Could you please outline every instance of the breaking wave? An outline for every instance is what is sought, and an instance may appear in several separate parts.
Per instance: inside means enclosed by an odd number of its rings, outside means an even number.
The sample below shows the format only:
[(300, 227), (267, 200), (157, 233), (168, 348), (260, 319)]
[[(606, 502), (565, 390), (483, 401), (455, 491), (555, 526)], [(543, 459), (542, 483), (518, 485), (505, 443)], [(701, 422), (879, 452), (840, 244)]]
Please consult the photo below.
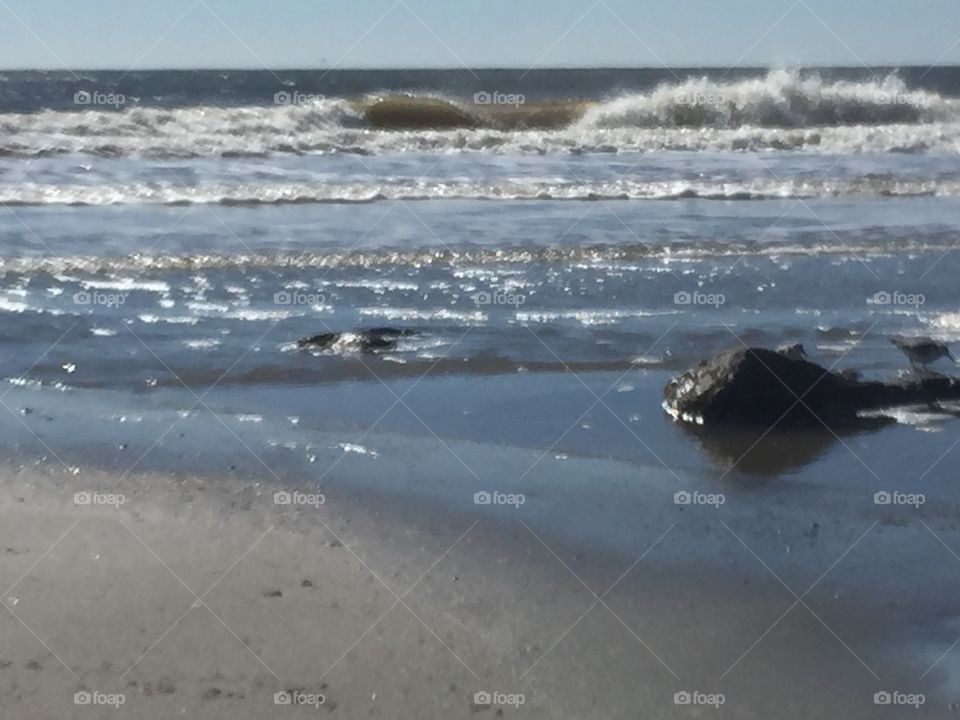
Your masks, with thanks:
[(580, 121), (580, 126), (605, 128), (640, 127), (736, 128), (745, 126), (787, 128), (912, 124), (960, 120), (960, 102), (933, 92), (909, 89), (903, 81), (894, 75), (868, 82), (827, 82), (816, 76), (803, 78), (798, 73), (780, 70), (772, 72), (763, 78), (721, 83), (704, 78), (660, 87), (651, 93), (626, 96), (591, 108)]
[(303, 204), (352, 204), (388, 201), (462, 200), (518, 200), (594, 201), (615, 200), (678, 200), (693, 199), (735, 201), (830, 198), (917, 197), (960, 197), (960, 179), (907, 179), (866, 177), (855, 179), (773, 179), (696, 181), (678, 180), (641, 181), (622, 179), (609, 181), (507, 179), (488, 182), (402, 180), (367, 183), (245, 183), (232, 185), (188, 186), (141, 184), (107, 186), (85, 185), (58, 185), (23, 182), (17, 185), (0, 185), (0, 207), (45, 206), (164, 205), (168, 206), (215, 205), (238, 207)]
[(703, 78), (659, 86), (648, 93), (624, 95), (604, 101), (560, 100), (491, 105), (436, 96), (394, 94), (356, 98), (318, 99), (308, 104), (231, 107), (201, 106), (174, 108), (134, 107), (118, 111), (92, 110), (0, 114), (0, 157), (32, 157), (75, 153), (109, 157), (141, 156), (167, 158), (263, 156), (277, 154), (428, 152), (462, 151), (535, 153), (676, 150), (723, 150), (746, 151), (771, 149), (852, 152), (894, 152), (951, 151), (960, 137), (960, 101), (928, 90), (912, 90), (895, 75), (867, 82), (833, 81), (776, 70), (761, 78), (724, 82)]

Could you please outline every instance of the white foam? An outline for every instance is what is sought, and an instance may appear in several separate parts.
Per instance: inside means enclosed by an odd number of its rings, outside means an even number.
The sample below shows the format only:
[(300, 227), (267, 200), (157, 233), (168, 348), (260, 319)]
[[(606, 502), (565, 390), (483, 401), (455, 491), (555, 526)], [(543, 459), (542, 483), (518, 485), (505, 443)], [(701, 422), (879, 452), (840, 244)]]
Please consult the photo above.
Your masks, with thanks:
[(921, 317), (921, 320), (934, 329), (938, 339), (949, 342), (960, 341), (960, 312), (946, 312), (928, 316)]
[(30, 309), (26, 303), (10, 300), (0, 296), (0, 312), (18, 313), (22, 313)]
[(203, 350), (212, 349), (220, 346), (221, 342), (219, 339), (199, 339), (195, 340), (189, 340), (184, 342), (185, 348), (196, 350)]
[(333, 283), (336, 287), (345, 288), (359, 288), (372, 290), (375, 294), (383, 294), (388, 291), (419, 291), (419, 286), (416, 282), (400, 281), (383, 278), (376, 279), (366, 279), (346, 280)]
[[(557, 184), (545, 184), (534, 179), (501, 180), (490, 182), (424, 180), (401, 178), (372, 190), (368, 184), (328, 181), (322, 184), (268, 183), (154, 188), (147, 194), (137, 185), (120, 186), (0, 184), (0, 203), (26, 205), (120, 205), (221, 204), (268, 205), (290, 203), (347, 203), (433, 199), (560, 200), (564, 201), (709, 199), (716, 200), (748, 200), (832, 197), (910, 197), (917, 196), (960, 197), (960, 181), (951, 178), (919, 179), (888, 177), (869, 177), (845, 179), (779, 179), (759, 175), (753, 179), (655, 180), (624, 179), (598, 180), (580, 178)], [(417, 284), (406, 281), (371, 279), (336, 282), (342, 288), (364, 288), (380, 294), (390, 291), (418, 291)], [(134, 291), (165, 292), (160, 282), (82, 281), (87, 285), (124, 292)], [(878, 152), (898, 148), (859, 147), (854, 137), (835, 148), (835, 152)], [(731, 150), (722, 139), (715, 143), (673, 149), (706, 150)], [(503, 273), (493, 270), (480, 273), (460, 272), (462, 278), (496, 278)], [(775, 137), (760, 139), (758, 149), (781, 144)], [(878, 133), (873, 128), (870, 137), (891, 138), (891, 132)], [(952, 137), (960, 144), (960, 123)], [(664, 149), (626, 146), (624, 150)], [(810, 147), (827, 152), (818, 142)]]
[(535, 312), (529, 311), (519, 311), (515, 313), (515, 321), (520, 322), (549, 323), (559, 320), (574, 320), (586, 326), (615, 324), (624, 319), (648, 317), (663, 315), (676, 314), (680, 311), (655, 311), (640, 309), (615, 310), (611, 309), (586, 309), (582, 310), (542, 311)]
[(861, 125), (867, 122), (891, 124), (957, 119), (960, 114), (960, 103), (931, 92), (910, 90), (902, 80), (892, 74), (882, 81), (825, 81), (815, 75), (803, 77), (796, 71), (776, 70), (763, 77), (725, 82), (716, 82), (705, 77), (674, 84), (663, 84), (652, 92), (620, 97), (590, 109), (578, 125), (583, 128), (602, 127), (817, 127), (835, 125)]
[(886, 417), (891, 418), (899, 424), (911, 426), (922, 432), (941, 432), (944, 428), (944, 424), (955, 416), (947, 412), (940, 412), (932, 411), (926, 406), (901, 406), (861, 412), (861, 417)]
[(263, 310), (242, 309), (232, 311), (226, 314), (225, 317), (244, 321), (260, 321), (281, 320), (291, 317), (291, 312), (283, 310)]
[(344, 453), (351, 453), (364, 455), (368, 455), (375, 458), (379, 456), (377, 451), (355, 443), (340, 443), (334, 446), (342, 449)]
[(147, 281), (130, 278), (118, 278), (109, 280), (82, 280), (81, 284), (84, 289), (93, 290), (114, 290), (122, 292), (128, 292), (139, 291), (159, 293), (167, 293), (171, 290), (169, 286), (166, 282), (158, 281)]
[(188, 302), (186, 305), (188, 309), (199, 315), (221, 314), (226, 313), (231, 309), (229, 305), (220, 303), (198, 302)]
[(446, 309), (430, 310), (425, 310), (413, 308), (374, 307), (360, 308), (359, 313), (364, 316), (377, 317), (395, 321), (438, 320), (454, 321), (475, 324), (485, 323), (488, 319), (486, 314), (480, 311), (459, 311)]
[(194, 317), (170, 316), (160, 316), (152, 314), (141, 314), (137, 317), (140, 321), (149, 324), (155, 324), (161, 322), (171, 324), (181, 324), (194, 325), (198, 323), (198, 318)]

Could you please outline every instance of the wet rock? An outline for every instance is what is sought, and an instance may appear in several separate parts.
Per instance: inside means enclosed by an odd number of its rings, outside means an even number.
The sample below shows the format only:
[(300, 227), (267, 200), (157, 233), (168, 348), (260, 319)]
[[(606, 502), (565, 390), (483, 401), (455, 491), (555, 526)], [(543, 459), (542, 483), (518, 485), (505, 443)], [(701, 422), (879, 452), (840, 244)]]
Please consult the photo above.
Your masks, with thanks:
[(360, 330), (353, 332), (328, 332), (298, 339), (298, 346), (302, 348), (327, 350), (339, 347), (346, 351), (357, 351), (365, 353), (370, 353), (393, 349), (400, 338), (415, 335), (417, 331), (385, 327), (380, 327)]
[(789, 358), (775, 351), (759, 348), (743, 348), (720, 353), (670, 381), (664, 389), (663, 408), (678, 421), (696, 425), (749, 425), (776, 426), (780, 428), (822, 427), (823, 422), (854, 422), (862, 410), (917, 403), (931, 403), (960, 397), (960, 380), (933, 374), (918, 375), (893, 382), (864, 381), (848, 373), (832, 372), (821, 366), (803, 359)]

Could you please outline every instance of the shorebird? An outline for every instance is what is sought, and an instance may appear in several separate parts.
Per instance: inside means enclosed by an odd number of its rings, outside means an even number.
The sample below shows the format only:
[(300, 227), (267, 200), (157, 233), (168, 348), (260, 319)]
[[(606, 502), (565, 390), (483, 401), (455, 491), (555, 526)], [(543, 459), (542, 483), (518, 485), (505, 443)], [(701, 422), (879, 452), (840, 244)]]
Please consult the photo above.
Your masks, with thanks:
[(918, 364), (926, 370), (928, 365), (938, 361), (945, 357), (949, 358), (956, 363), (960, 364), (945, 343), (924, 337), (906, 338), (891, 338), (891, 342), (906, 355), (915, 371)]
[(779, 346), (776, 350), (778, 353), (791, 360), (801, 360), (808, 357), (802, 344), (797, 343), (795, 344), (787, 344)]

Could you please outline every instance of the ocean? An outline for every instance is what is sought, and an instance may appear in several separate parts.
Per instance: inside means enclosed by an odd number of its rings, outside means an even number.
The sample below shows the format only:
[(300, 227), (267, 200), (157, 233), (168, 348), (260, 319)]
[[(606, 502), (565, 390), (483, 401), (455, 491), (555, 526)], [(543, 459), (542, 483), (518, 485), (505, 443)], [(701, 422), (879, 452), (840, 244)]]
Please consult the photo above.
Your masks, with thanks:
[[(893, 378), (910, 370), (889, 337), (921, 335), (960, 342), (960, 68), (934, 68), (704, 69), (4, 72), (0, 86), (0, 405), (5, 459), (23, 465), (44, 465), (81, 480), (88, 471), (166, 472), (317, 489), (329, 498), (365, 493), (384, 503), (473, 513), (479, 492), (526, 498), (520, 514), (540, 534), (634, 560), (638, 522), (650, 527), (688, 497), (724, 497), (712, 510), (757, 548), (776, 573), (805, 586), (843, 554), (845, 572), (829, 581), (822, 603), (848, 596), (890, 622), (884, 645), (850, 652), (930, 669), (914, 684), (942, 706), (956, 698), (960, 666), (946, 658), (956, 630), (949, 600), (959, 590), (938, 537), (956, 541), (956, 406), (901, 408), (880, 412), (891, 422), (870, 431), (691, 432), (661, 410), (662, 388), (674, 375), (725, 348), (803, 343), (812, 361), (872, 378)], [(714, 541), (740, 551), (718, 525), (691, 552), (708, 566)], [(374, 349), (363, 344), (369, 329), (389, 329), (393, 339)], [(864, 531), (880, 537), (874, 553), (849, 551)], [(300, 337), (342, 332), (325, 346), (301, 347)], [(924, 500), (897, 508), (877, 493)]]
[[(283, 454), (282, 468), (308, 461), (310, 427), (363, 433), (412, 381), (417, 411), (387, 413), (377, 428), (545, 448), (558, 440), (555, 450), (684, 467), (709, 474), (714, 466), (660, 413), (658, 395), (669, 376), (728, 346), (803, 342), (814, 359), (874, 375), (897, 374), (906, 364), (886, 339), (893, 333), (960, 340), (955, 253), (960, 202), (960, 69), (800, 70), (271, 71), (7, 72), (0, 93), (0, 249), (6, 403), (20, 415), (5, 420), (12, 446), (56, 455), (73, 467), (95, 441), (110, 449), (95, 462), (179, 467), (176, 433), (150, 446), (172, 417), (179, 428), (204, 425), (192, 454), (222, 470), (219, 446), (201, 439), (225, 422), (255, 415), (229, 431), (250, 433), (253, 453)], [(296, 347), (300, 336), (381, 326), (413, 330), (388, 352), (362, 353), (350, 342), (313, 352)], [(948, 417), (923, 412), (900, 417), (931, 432), (908, 431), (910, 448), (929, 443), (924, 455), (946, 449)], [(579, 427), (576, 416), (609, 385), (594, 425)], [(69, 409), (84, 419), (65, 435), (55, 419)], [(205, 391), (200, 417), (181, 418)], [(263, 469), (248, 452), (234, 464)], [(841, 465), (850, 453), (831, 443)]]

